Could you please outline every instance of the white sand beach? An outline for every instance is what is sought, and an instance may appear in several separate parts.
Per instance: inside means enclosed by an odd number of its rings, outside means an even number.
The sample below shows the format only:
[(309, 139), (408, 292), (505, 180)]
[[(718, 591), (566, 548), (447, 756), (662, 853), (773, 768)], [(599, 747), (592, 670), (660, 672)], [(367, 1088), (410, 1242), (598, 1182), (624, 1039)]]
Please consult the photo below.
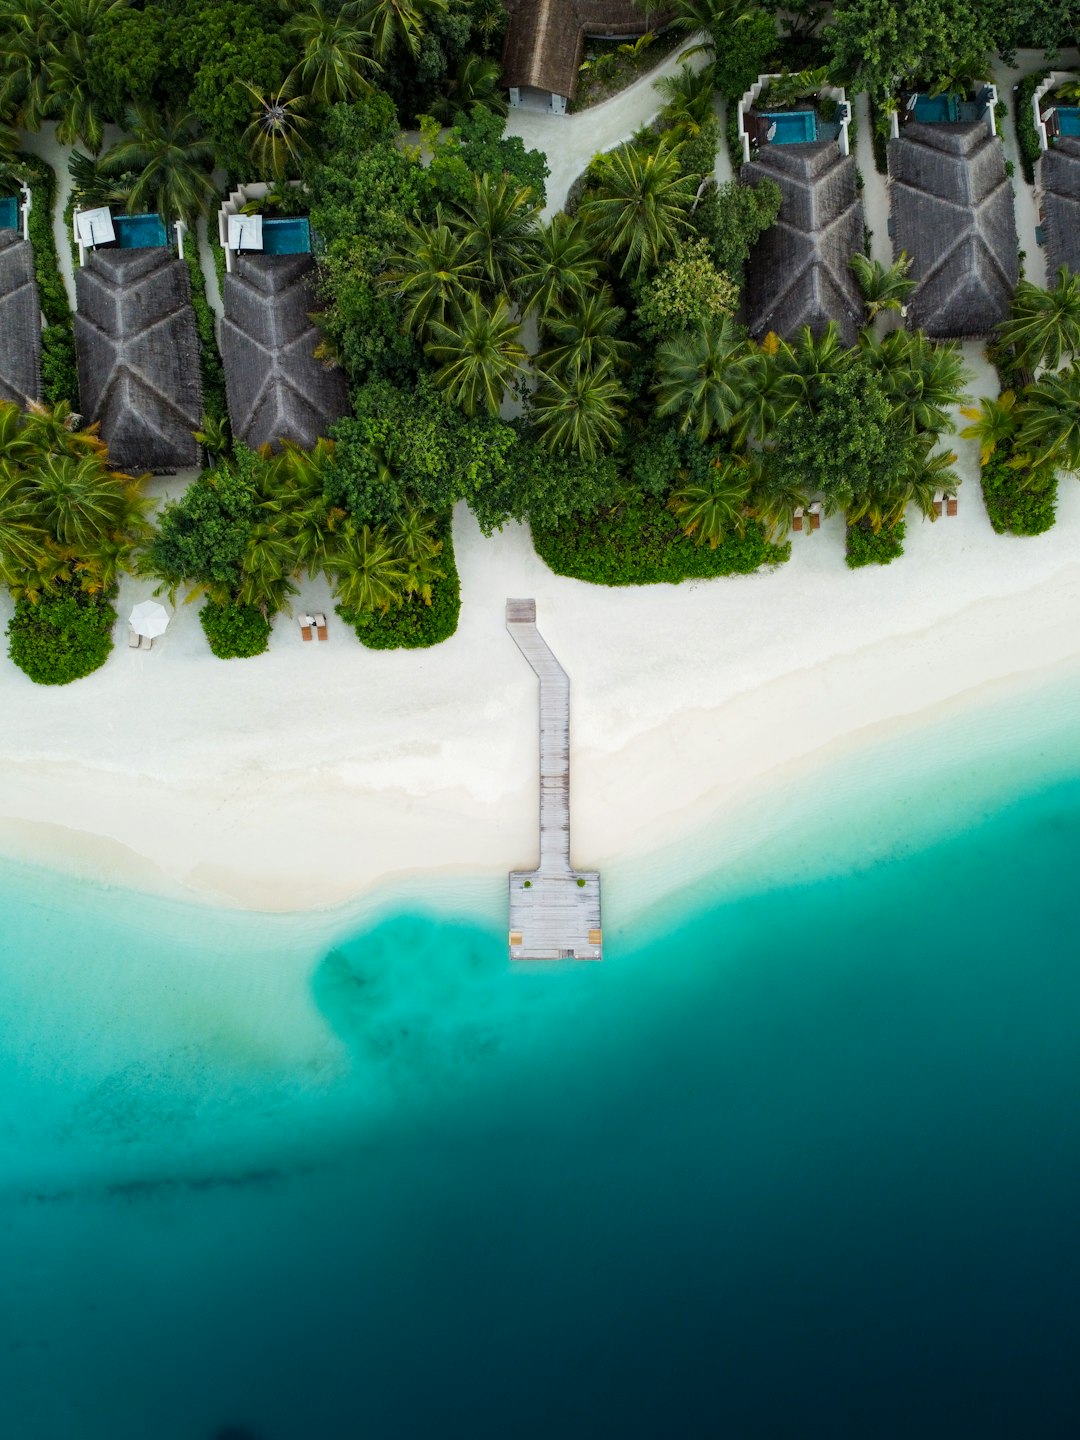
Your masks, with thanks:
[[(536, 596), (539, 625), (572, 678), (573, 847), (577, 863), (601, 868), (735, 816), (754, 796), (860, 744), (1006, 687), (1080, 662), (1080, 485), (1064, 479), (1056, 529), (1035, 540), (994, 536), (981, 503), (974, 444), (958, 441), (964, 483), (958, 517), (933, 524), (910, 521), (906, 555), (889, 567), (852, 572), (844, 566), (842, 519), (793, 540), (793, 559), (776, 573), (674, 586), (611, 590), (556, 577), (545, 568), (520, 528), (484, 540), (467, 511), (458, 512), (455, 534), (464, 595), (460, 629), (451, 641), (429, 652), (370, 652), (359, 646), (318, 584), (304, 587), (296, 608), (324, 609), (331, 618), (329, 642), (303, 644), (295, 618), (279, 616), (268, 655), (249, 661), (218, 662), (207, 649), (194, 606), (180, 606), (166, 636), (149, 654), (119, 645), (104, 669), (71, 687), (41, 690), (9, 664), (0, 669), (0, 852), (104, 880), (269, 911), (335, 906), (381, 884), (421, 872), (501, 874), (534, 862), (536, 839), (536, 691), (534, 678), (503, 627), (507, 596)], [(150, 587), (128, 579), (120, 598), (121, 617)], [(966, 348), (982, 389), (991, 379), (975, 345)]]

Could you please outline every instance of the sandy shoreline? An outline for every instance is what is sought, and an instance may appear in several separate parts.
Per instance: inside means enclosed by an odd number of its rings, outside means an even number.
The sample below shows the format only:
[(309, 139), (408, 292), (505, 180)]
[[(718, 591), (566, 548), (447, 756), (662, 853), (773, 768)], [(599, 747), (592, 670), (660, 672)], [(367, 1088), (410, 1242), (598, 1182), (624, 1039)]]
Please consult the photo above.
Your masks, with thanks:
[[(302, 647), (294, 619), (280, 616), (267, 656), (224, 664), (209, 655), (194, 606), (180, 606), (168, 635), (149, 655), (119, 647), (101, 671), (71, 687), (43, 691), (6, 663), (0, 670), (0, 853), (108, 881), (268, 911), (337, 906), (378, 885), (419, 872), (502, 874), (535, 856), (535, 682), (503, 627), (506, 596), (535, 595), (540, 626), (572, 677), (574, 851), (579, 864), (606, 866), (697, 829), (762, 788), (916, 718), (931, 724), (938, 709), (1027, 676), (1039, 679), (1080, 660), (1080, 486), (1063, 479), (1058, 524), (1047, 536), (1022, 541), (994, 536), (980, 502), (973, 445), (958, 441), (965, 478), (959, 517), (932, 525), (910, 520), (906, 555), (891, 566), (850, 573), (844, 565), (842, 519), (794, 541), (793, 559), (775, 574), (619, 592), (550, 575), (517, 527), (486, 541), (465, 510), (455, 520), (464, 603), (459, 634), (432, 652), (368, 652), (334, 618), (330, 644)], [(332, 610), (326, 591), (306, 585), (298, 604)], [(128, 578), (120, 596), (121, 613), (150, 588)]]

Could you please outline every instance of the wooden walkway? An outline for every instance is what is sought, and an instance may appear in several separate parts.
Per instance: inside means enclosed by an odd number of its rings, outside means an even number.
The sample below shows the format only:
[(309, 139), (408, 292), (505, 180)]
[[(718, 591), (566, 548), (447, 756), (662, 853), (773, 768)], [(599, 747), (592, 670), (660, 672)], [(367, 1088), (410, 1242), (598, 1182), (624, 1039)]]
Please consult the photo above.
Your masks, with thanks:
[(569, 683), (567, 675), (537, 629), (535, 600), (509, 600), (506, 606), (506, 623), (509, 632), (539, 678), (540, 758), (540, 807), (539, 864), (536, 870), (510, 873), (510, 956), (515, 960), (601, 959), (600, 875), (593, 871), (573, 871), (570, 859), (569, 750)]

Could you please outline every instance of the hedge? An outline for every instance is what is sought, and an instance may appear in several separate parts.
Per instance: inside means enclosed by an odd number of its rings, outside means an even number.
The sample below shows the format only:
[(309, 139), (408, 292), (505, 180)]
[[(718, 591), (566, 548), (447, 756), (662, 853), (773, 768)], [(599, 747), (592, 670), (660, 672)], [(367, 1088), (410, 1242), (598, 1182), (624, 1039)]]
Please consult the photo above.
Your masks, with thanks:
[(86, 676), (104, 664), (113, 647), (112, 632), (117, 616), (110, 599), (104, 596), (90, 596), (74, 587), (66, 587), (58, 593), (43, 596), (36, 602), (23, 598), (16, 601), (15, 612), (7, 628), (10, 658), (33, 682), (44, 685), (63, 685)]
[(1050, 529), (1055, 524), (1058, 481), (1056, 472), (1051, 468), (1042, 472), (1023, 472), (1009, 465), (1010, 451), (1008, 447), (999, 445), (982, 468), (980, 476), (985, 504), (994, 531), (999, 534), (1009, 533), (1022, 536), (1038, 535)]
[(227, 423), (228, 418), (224, 370), (216, 335), (215, 316), (207, 298), (206, 285), (199, 258), (197, 233), (193, 230), (188, 234), (185, 250), (185, 258), (191, 281), (191, 299), (200, 346), (200, 366), (202, 382), (202, 411), (212, 421)]
[(859, 524), (847, 528), (846, 563), (851, 568), (860, 568), (869, 564), (886, 565), (903, 555), (903, 542), (906, 530), (905, 522), (901, 521), (894, 526), (884, 527), (878, 532)]
[(1035, 88), (1052, 73), (1048, 69), (1044, 69), (1020, 80), (1015, 91), (1014, 116), (1018, 145), (1024, 177), (1030, 183), (1034, 183), (1034, 166), (1041, 154), (1041, 148), (1033, 117), (1032, 104)]
[(221, 659), (249, 658), (263, 653), (267, 650), (271, 631), (271, 623), (257, 606), (233, 603), (223, 604), (208, 600), (200, 610), (199, 619), (213, 654)]
[(743, 535), (732, 535), (714, 549), (691, 542), (661, 500), (637, 495), (609, 513), (569, 521), (557, 530), (532, 526), (533, 543), (538, 554), (555, 573), (593, 583), (614, 586), (680, 582), (686, 579), (753, 573), (764, 566), (780, 564), (790, 557), (790, 543), (770, 544), (758, 522), (748, 522)]
[(53, 228), (53, 213), (56, 195), (56, 176), (50, 165), (40, 157), (22, 152), (6, 167), (7, 171), (29, 186), (32, 197), (28, 226), (40, 303), (45, 322), (42, 334), (42, 397), (50, 407), (66, 400), (76, 412), (79, 408), (78, 378), (71, 307), (60, 267)]
[(448, 639), (456, 632), (460, 611), (460, 582), (453, 549), (451, 518), (447, 516), (440, 531), (443, 546), (438, 563), (445, 574), (432, 586), (432, 604), (427, 606), (419, 596), (409, 596), (401, 606), (388, 611), (359, 615), (338, 605), (337, 611), (344, 621), (353, 626), (360, 642), (370, 649), (427, 648)]

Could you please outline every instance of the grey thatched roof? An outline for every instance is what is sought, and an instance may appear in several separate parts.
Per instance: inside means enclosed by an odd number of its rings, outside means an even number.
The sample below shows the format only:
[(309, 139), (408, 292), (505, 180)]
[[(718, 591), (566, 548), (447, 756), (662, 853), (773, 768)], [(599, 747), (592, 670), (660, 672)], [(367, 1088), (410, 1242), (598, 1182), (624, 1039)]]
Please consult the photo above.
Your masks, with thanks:
[(585, 37), (638, 36), (661, 27), (670, 19), (670, 12), (661, 5), (647, 9), (628, 0), (503, 0), (510, 16), (502, 54), (503, 84), (508, 87), (533, 88), (570, 98), (574, 95)]
[(346, 378), (313, 357), (320, 336), (310, 317), (317, 307), (314, 291), (314, 263), (310, 255), (238, 255), (234, 271), (225, 278), (221, 339), (230, 417), (235, 437), (252, 448), (289, 439), (310, 449), (348, 409)]
[(1043, 191), (1042, 213), (1045, 233), (1047, 272), (1051, 279), (1062, 265), (1080, 274), (1080, 138), (1061, 137), (1040, 161), (1040, 184)]
[(32, 248), (17, 230), (0, 229), (0, 401), (13, 401), (23, 407), (30, 401), (41, 398), (41, 311), (34, 273)]
[(88, 419), (99, 422), (113, 463), (126, 470), (167, 472), (198, 464), (199, 448), (192, 433), (201, 427), (201, 388), (199, 346), (190, 299), (190, 280), (186, 265), (164, 247), (137, 249), (99, 249), (90, 251), (76, 276), (77, 309), (75, 329), (82, 408)]
[(771, 330), (786, 338), (806, 324), (818, 336), (831, 320), (836, 323), (847, 345), (854, 344), (863, 316), (862, 297), (849, 261), (863, 247), (864, 225), (853, 157), (843, 157), (835, 141), (763, 147), (755, 160), (743, 168), (742, 180), (753, 185), (767, 178), (779, 185), (783, 197), (778, 219), (758, 240), (747, 268), (746, 287), (747, 323), (752, 334), (759, 338)]
[(939, 339), (986, 336), (1006, 317), (1019, 274), (1018, 247), (1012, 192), (1005, 173), (1003, 147), (982, 122), (958, 125), (907, 124), (900, 139), (890, 140), (888, 148), (894, 249), (912, 257), (910, 276), (918, 282), (909, 304), (909, 321)]

